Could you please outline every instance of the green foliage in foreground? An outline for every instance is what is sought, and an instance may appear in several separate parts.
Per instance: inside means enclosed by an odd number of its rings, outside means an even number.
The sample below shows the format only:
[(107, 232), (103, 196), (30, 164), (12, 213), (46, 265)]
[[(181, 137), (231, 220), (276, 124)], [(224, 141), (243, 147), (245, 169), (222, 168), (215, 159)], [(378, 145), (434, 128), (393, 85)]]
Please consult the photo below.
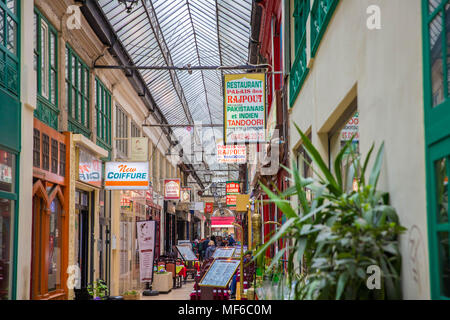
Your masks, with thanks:
[[(374, 148), (373, 144), (364, 161), (354, 152), (352, 141), (348, 142), (337, 156), (333, 165), (333, 171), (329, 170), (319, 153), (304, 133), (296, 126), (301, 136), (304, 147), (313, 162), (312, 166), (317, 178), (311, 179), (302, 177), (293, 161), (292, 170), (284, 168), (291, 174), (291, 187), (282, 193), (273, 186), (274, 192), (268, 187), (261, 184), (262, 189), (269, 195), (270, 199), (285, 215), (287, 219), (274, 236), (255, 253), (255, 259), (266, 252), (270, 245), (281, 238), (290, 239), (287, 246), (273, 258), (269, 269), (278, 263), (284, 253), (288, 251), (288, 273), (281, 283), (290, 290), (289, 297), (295, 299), (402, 299), (400, 279), (401, 261), (398, 238), (406, 229), (401, 226), (395, 209), (389, 205), (389, 194), (377, 191), (384, 150), (384, 143), (380, 146), (367, 181), (366, 170)], [(381, 270), (381, 289), (368, 290), (367, 283), (368, 278), (367, 267), (376, 264)], [(288, 200), (293, 196), (297, 201)]]

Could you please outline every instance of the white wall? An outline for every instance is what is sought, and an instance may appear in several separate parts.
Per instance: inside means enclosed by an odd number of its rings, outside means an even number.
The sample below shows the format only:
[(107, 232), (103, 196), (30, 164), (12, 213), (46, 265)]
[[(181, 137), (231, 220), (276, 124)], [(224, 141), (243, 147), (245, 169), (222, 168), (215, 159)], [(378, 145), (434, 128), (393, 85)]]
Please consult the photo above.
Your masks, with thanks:
[[(392, 205), (397, 209), (402, 224), (409, 230), (401, 239), (401, 247), (403, 259), (402, 277), (404, 299), (430, 299), (426, 213), (423, 100), (421, 16), (421, 0), (341, 0), (338, 5), (323, 37), (314, 61), (310, 61), (310, 72), (291, 111), (291, 122), (296, 122), (304, 132), (311, 126), (313, 143), (319, 148), (323, 156), (327, 156), (327, 134), (348, 105), (350, 98), (356, 93), (358, 101), (360, 140), (361, 153), (365, 155), (374, 141), (378, 147), (385, 140), (385, 154), (379, 188), (390, 192)], [(368, 5), (377, 5), (381, 8), (382, 30), (369, 30), (366, 26), (366, 21), (369, 16), (366, 12)], [(291, 125), (290, 145), (291, 149), (299, 143), (299, 135)], [(417, 249), (417, 253), (411, 256), (412, 249)]]

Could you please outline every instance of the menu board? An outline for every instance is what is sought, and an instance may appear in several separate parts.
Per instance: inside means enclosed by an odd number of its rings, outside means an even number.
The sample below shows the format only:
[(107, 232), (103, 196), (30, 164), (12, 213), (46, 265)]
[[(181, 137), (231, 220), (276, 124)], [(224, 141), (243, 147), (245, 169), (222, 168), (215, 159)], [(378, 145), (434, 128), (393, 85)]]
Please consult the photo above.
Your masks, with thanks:
[(181, 255), (183, 260), (188, 261), (196, 261), (198, 260), (191, 247), (190, 246), (182, 245), (177, 245), (176, 247), (179, 252)]
[(222, 288), (226, 288), (236, 270), (240, 264), (240, 260), (225, 260), (219, 259), (215, 260), (206, 273), (199, 284), (199, 286), (205, 286)]
[[(235, 249), (233, 256), (234, 257), (239, 257), (240, 259), (241, 251), (241, 246), (236, 246)], [(247, 250), (247, 246), (244, 246), (244, 255)]]
[(228, 258), (232, 257), (235, 250), (235, 248), (234, 247), (224, 248), (220, 247), (216, 249), (213, 255), (213, 258), (218, 258), (223, 257)]

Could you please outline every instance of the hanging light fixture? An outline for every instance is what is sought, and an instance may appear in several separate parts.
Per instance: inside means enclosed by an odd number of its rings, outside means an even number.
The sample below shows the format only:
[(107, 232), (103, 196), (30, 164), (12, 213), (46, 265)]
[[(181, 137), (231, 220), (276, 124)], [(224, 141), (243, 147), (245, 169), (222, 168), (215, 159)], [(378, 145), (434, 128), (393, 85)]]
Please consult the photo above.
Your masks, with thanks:
[(118, 0), (119, 2), (120, 3), (124, 5), (127, 12), (127, 13), (131, 13), (133, 9), (133, 8), (136, 4), (137, 6), (138, 0)]

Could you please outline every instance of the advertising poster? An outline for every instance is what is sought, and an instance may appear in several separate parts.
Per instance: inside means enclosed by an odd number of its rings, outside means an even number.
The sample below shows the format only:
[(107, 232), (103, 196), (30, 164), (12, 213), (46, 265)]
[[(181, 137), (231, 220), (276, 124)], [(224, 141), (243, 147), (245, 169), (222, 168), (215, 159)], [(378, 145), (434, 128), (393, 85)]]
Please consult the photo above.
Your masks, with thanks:
[(247, 159), (247, 150), (245, 145), (228, 145), (218, 144), (217, 147), (217, 162), (225, 164), (239, 164), (246, 163)]
[(181, 183), (180, 179), (165, 179), (164, 182), (164, 199), (167, 200), (180, 200)]
[(105, 167), (105, 189), (112, 190), (148, 190), (149, 186), (149, 166), (148, 162), (106, 162)]
[(137, 226), (138, 241), (139, 251), (140, 273), (140, 282), (151, 282), (153, 273), (154, 252), (155, 244), (155, 221), (140, 221), (136, 222)]
[(265, 142), (266, 117), (265, 78), (265, 74), (251, 73), (253, 74), (224, 74), (224, 138), (225, 144), (232, 143), (250, 143)]
[(92, 155), (80, 148), (79, 151), (79, 180), (86, 183), (93, 185), (97, 187), (101, 187), (102, 179), (102, 162), (98, 159)]

